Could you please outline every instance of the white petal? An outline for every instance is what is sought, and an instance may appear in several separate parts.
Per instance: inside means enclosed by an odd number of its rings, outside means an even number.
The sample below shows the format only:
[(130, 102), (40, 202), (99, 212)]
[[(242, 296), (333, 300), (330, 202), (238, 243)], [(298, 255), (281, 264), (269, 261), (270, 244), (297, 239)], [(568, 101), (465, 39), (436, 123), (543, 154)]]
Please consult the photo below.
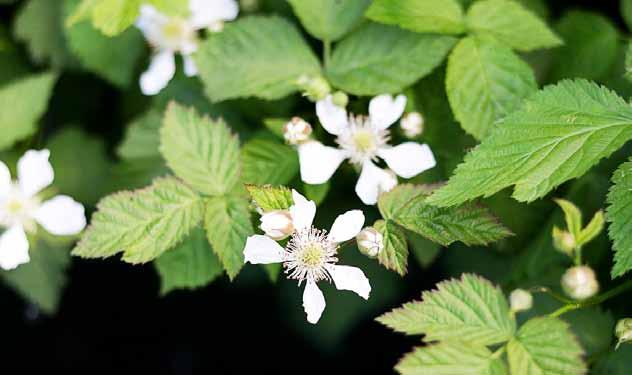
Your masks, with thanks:
[(28, 251), (29, 249), (29, 243), (23, 228), (17, 225), (10, 228), (0, 235), (0, 268), (7, 270), (14, 269), (21, 264), (28, 263), (30, 259)]
[(365, 220), (363, 212), (359, 210), (351, 210), (337, 217), (332, 226), (329, 237), (333, 242), (340, 243), (352, 239), (362, 230)]
[(49, 160), (50, 152), (46, 149), (40, 151), (32, 150), (27, 151), (18, 161), (17, 166), (18, 178), (20, 189), (26, 196), (33, 196), (51, 184), (54, 178), (54, 172)]
[(348, 127), (348, 117), (345, 109), (334, 104), (332, 100), (332, 95), (329, 95), (316, 103), (316, 112), (320, 122), (324, 129), (329, 133), (333, 135), (339, 135), (342, 130)]
[(45, 230), (52, 234), (61, 236), (68, 235), (73, 235), (82, 231), (86, 225), (85, 211), (83, 205), (77, 202), (68, 196), (62, 195), (58, 195), (42, 204), (35, 213), (34, 218)]
[(220, 21), (232, 21), (238, 16), (239, 8), (237, 1), (233, 0), (189, 0), (189, 8), (191, 12), (191, 18), (190, 20), (196, 29), (203, 28), (210, 26), (214, 23)]
[(335, 283), (336, 288), (340, 290), (349, 290), (354, 292), (365, 299), (368, 299), (370, 294), (371, 288), (368, 278), (364, 274), (362, 270), (356, 267), (337, 265), (329, 265), (327, 269)]
[(319, 320), (324, 310), (326, 305), (323, 293), (318, 287), (315, 282), (311, 281), (307, 281), (305, 289), (303, 295), (303, 306), (305, 311), (307, 315), (307, 320), (309, 323), (316, 324)]
[(384, 148), (378, 150), (378, 154), (396, 174), (404, 178), (410, 178), (426, 170), (433, 168), (436, 164), (434, 156), (430, 148), (427, 144), (420, 144), (413, 142), (406, 142), (394, 147)]
[(302, 229), (309, 228), (312, 226), (313, 220), (315, 216), (316, 211), (316, 207), (315, 202), (307, 200), (306, 198), (296, 191), (292, 189), (293, 201), (294, 204), (290, 207), (290, 212), (292, 219), (293, 225), (296, 231), (300, 231)]
[(7, 166), (1, 161), (0, 162), (0, 200), (10, 191), (11, 187), (11, 177), (10, 172)]
[(245, 263), (249, 262), (252, 264), (262, 264), (279, 263), (283, 261), (284, 253), (284, 249), (275, 240), (263, 235), (253, 235), (248, 237), (244, 250)]
[(184, 71), (185, 75), (189, 77), (195, 76), (198, 74), (198, 70), (196, 65), (191, 55), (183, 55)]
[(380, 130), (384, 130), (397, 121), (402, 115), (405, 109), (407, 98), (403, 95), (399, 95), (395, 98), (388, 94), (385, 94), (374, 97), (369, 104), (369, 115), (373, 127)]
[(388, 191), (397, 185), (397, 180), (392, 174), (374, 165), (371, 161), (367, 161), (363, 165), (361, 173), (356, 185), (355, 190), (357, 194), (364, 204), (371, 205), (376, 204), (380, 193)]
[(160, 92), (174, 76), (176, 67), (175, 64), (175, 60), (173, 52), (169, 51), (161, 51), (153, 56), (149, 68), (140, 76), (140, 83), (141, 91), (146, 95), (154, 95)]
[(164, 25), (168, 22), (168, 18), (151, 5), (145, 4), (140, 7), (139, 16), (136, 20), (135, 25), (143, 34), (150, 43), (154, 45), (159, 45), (163, 38), (163, 32), (162, 32)]
[(345, 152), (333, 147), (326, 146), (316, 141), (310, 141), (301, 144), (298, 148), (299, 159), (301, 179), (306, 183), (311, 184), (321, 184), (328, 181), (346, 157)]

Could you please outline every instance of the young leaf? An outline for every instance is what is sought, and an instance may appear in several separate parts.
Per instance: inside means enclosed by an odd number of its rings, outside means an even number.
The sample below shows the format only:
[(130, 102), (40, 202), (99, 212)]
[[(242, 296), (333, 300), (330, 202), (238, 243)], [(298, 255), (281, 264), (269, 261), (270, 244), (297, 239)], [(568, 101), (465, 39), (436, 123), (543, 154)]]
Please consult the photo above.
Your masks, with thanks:
[(239, 150), (239, 143), (237, 137), (231, 134), (230, 130), (221, 120), (213, 121), (206, 116), (202, 117), (193, 109), (188, 109), (173, 102), (167, 108), (161, 133), (161, 143), (160, 150), (170, 168), (181, 178), (197, 191), (210, 195), (221, 195), (231, 192), (239, 182), (240, 171)]
[(251, 223), (249, 205), (247, 201), (240, 197), (230, 196), (223, 196), (221, 197), (214, 197), (206, 200), (206, 206), (205, 227), (208, 239), (210, 243), (231, 280), (235, 278), (244, 264), (243, 252), (247, 237), (253, 234), (254, 230)]
[(507, 375), (507, 371), (506, 366), (500, 358), (496, 358), (492, 356), (492, 352), (484, 346), (465, 343), (457, 341), (448, 341), (417, 348), (412, 352), (408, 354), (399, 362), (395, 368), (399, 374), (406, 375), (431, 374), (436, 375), (451, 375), (455, 374), (464, 375)]
[(609, 230), (609, 237), (613, 240), (614, 258), (614, 264), (611, 274), (613, 278), (621, 276), (632, 268), (632, 162), (630, 161), (622, 164), (614, 173), (612, 179), (613, 184), (608, 195), (607, 219), (610, 223)]
[(486, 137), (496, 121), (515, 110), (524, 99), (537, 91), (537, 84), (531, 67), (508, 48), (488, 38), (478, 37), (468, 37), (461, 40), (457, 45), (448, 60), (448, 66), (446, 78), (446, 88), (450, 105), (457, 119), (465, 130), (479, 140)]
[(153, 260), (182, 241), (202, 220), (204, 208), (202, 200), (195, 192), (173, 177), (155, 179), (154, 184), (147, 188), (131, 192), (120, 192), (109, 196), (101, 200), (97, 207), (97, 212), (92, 216), (91, 223), (80, 241), (72, 251), (73, 255), (88, 258), (106, 258), (122, 252), (124, 261), (131, 263), (144, 263)]
[(509, 365), (512, 374), (530, 375), (565, 374), (563, 375), (585, 374), (587, 369), (581, 358), (583, 352), (576, 339), (570, 331), (568, 324), (556, 318), (540, 317), (529, 320), (521, 327), (516, 336), (510, 340), (507, 346)]
[(562, 209), (564, 213), (565, 217), (566, 224), (568, 228), (570, 233), (577, 239), (581, 231), (582, 227), (582, 214), (578, 207), (571, 202), (567, 200), (563, 199), (555, 199), (555, 201)]
[(17, 141), (21, 140), (35, 133), (37, 120), (44, 114), (55, 83), (57, 78), (56, 74), (48, 73), (44, 73), (29, 76), (12, 81), (0, 87), (0, 108), (5, 109), (0, 112), (0, 129), (2, 129), (2, 137), (0, 137), (0, 151), (11, 146)]
[(559, 46), (563, 42), (548, 28), (549, 27), (534, 14), (515, 1), (499, 0), (483, 0), (473, 4), (466, 14), (466, 23), (468, 28), (477, 35), (490, 35), (511, 48), (521, 51), (529, 51), (541, 48), (549, 48)]
[(313, 36), (324, 41), (336, 41), (342, 37), (361, 21), (365, 11), (370, 4), (371, 0), (348, 0), (344, 1), (332, 0), (312, 0), (308, 1), (300, 0), (288, 0), (296, 14), (307, 31)]
[(245, 185), (251, 197), (257, 205), (260, 208), (264, 211), (281, 210), (287, 210), (293, 203), (292, 193), (289, 188), (282, 186), (276, 186), (266, 185), (262, 186), (256, 185)]
[(214, 102), (228, 99), (253, 96), (269, 100), (281, 98), (297, 90), (296, 81), (302, 75), (320, 75), (319, 62), (295, 26), (282, 18), (274, 16), (251, 16), (226, 25), (225, 30), (202, 43), (195, 57), (201, 79), (204, 84), (207, 96)]
[(454, 279), (437, 284), (437, 290), (423, 292), (422, 301), (406, 303), (400, 308), (396, 309), (377, 318), (379, 322), (397, 331), (410, 335), (425, 334), (425, 341), (444, 340), (456, 340), (478, 345), (491, 345), (501, 343), (510, 339), (516, 330), (516, 322), (509, 312), (509, 307), (505, 297), (500, 289), (481, 277), (465, 273), (460, 279)]
[(396, 25), (416, 32), (425, 33), (458, 34), (464, 32), (463, 12), (460, 4), (455, 0), (404, 0), (400, 1), (384, 0), (374, 0), (365, 17), (381, 23)]
[(632, 108), (622, 99), (608, 89), (584, 80), (569, 80), (547, 87), (526, 101), (520, 110), (513, 113), (501, 121), (481, 144), (466, 156), (463, 164), (459, 165), (447, 185), (439, 189), (428, 198), (428, 203), (443, 206), (459, 204), (480, 196), (490, 196), (504, 188), (515, 185), (513, 197), (519, 201), (530, 202), (545, 195), (561, 183), (582, 175), (602, 158), (607, 157), (632, 137)]
[(486, 208), (476, 204), (467, 204), (462, 206), (447, 208), (440, 208), (427, 204), (426, 200), (429, 193), (427, 188), (407, 184), (398, 186), (380, 197), (378, 204), (380, 211), (385, 218), (391, 219), (398, 224), (433, 241), (446, 246), (455, 241), (460, 241), (468, 245), (479, 244), (485, 244), (498, 240), (511, 234)]
[(180, 289), (193, 289), (205, 286), (222, 274), (223, 270), (217, 257), (213, 252), (205, 235), (204, 230), (198, 227), (192, 230), (188, 238), (170, 251), (165, 253), (156, 259), (154, 263), (160, 276), (161, 282), (160, 294), (164, 295), (173, 290)]
[(283, 185), (287, 184), (295, 177), (299, 170), (298, 156), (295, 150), (288, 146), (279, 142), (266, 139), (261, 139), (255, 138), (244, 144), (241, 150), (241, 158), (243, 166), (242, 181), (249, 184), (256, 184), (261, 185), (265, 184), (278, 185)]
[(333, 85), (350, 93), (358, 95), (375, 95), (387, 92), (395, 93), (402, 90), (430, 72), (443, 62), (445, 57), (456, 41), (453, 37), (428, 34), (419, 34), (403, 30), (396, 27), (369, 23), (361, 27), (339, 43), (334, 50), (331, 61), (327, 69), (327, 75)]
[(374, 227), (376, 230), (382, 234), (384, 247), (377, 257), (378, 261), (386, 268), (394, 271), (403, 276), (407, 273), (408, 256), (409, 252), (405, 234), (402, 229), (398, 227), (396, 223), (390, 220), (380, 220), (375, 222)]

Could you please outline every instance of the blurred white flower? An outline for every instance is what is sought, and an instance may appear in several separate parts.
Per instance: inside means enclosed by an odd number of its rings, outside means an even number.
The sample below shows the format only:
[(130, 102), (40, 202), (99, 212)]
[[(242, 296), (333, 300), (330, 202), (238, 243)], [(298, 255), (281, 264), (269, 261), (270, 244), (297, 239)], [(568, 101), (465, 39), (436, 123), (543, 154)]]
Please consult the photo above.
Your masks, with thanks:
[(377, 257), (384, 247), (383, 240), (383, 235), (373, 227), (365, 227), (356, 237), (357, 244), (360, 252), (372, 258)]
[(510, 301), (510, 305), (511, 311), (515, 312), (519, 312), (528, 310), (532, 308), (533, 304), (533, 297), (531, 293), (523, 289), (518, 288), (512, 291), (509, 297)]
[(594, 271), (589, 266), (576, 266), (569, 269), (562, 275), (561, 284), (566, 294), (576, 300), (583, 300), (591, 297), (597, 293), (599, 289), (599, 285)]
[(406, 114), (401, 118), (400, 122), (400, 126), (404, 133), (407, 138), (414, 138), (422, 134), (423, 130), (424, 120), (423, 116), (418, 112), (411, 112)]
[(303, 181), (309, 184), (321, 184), (328, 181), (345, 158), (362, 169), (355, 190), (363, 203), (371, 205), (376, 203), (380, 193), (391, 190), (397, 183), (397, 179), (390, 173), (374, 164), (379, 158), (383, 159), (394, 173), (404, 178), (410, 178), (437, 165), (434, 156), (428, 145), (408, 142), (395, 146), (388, 145), (390, 138), (388, 128), (400, 118), (406, 105), (406, 98), (403, 94), (394, 98), (390, 95), (380, 95), (370, 100), (368, 117), (348, 115), (345, 109), (334, 104), (331, 94), (324, 99), (317, 102), (316, 111), (321, 124), (327, 132), (337, 137), (338, 148), (326, 146), (316, 141), (307, 141), (298, 147), (301, 177)]
[(306, 141), (309, 139), (312, 132), (312, 128), (310, 124), (301, 118), (299, 117), (293, 117), (289, 122), (285, 124), (283, 131), (284, 138), (288, 144), (296, 145)]
[(190, 18), (175, 16), (171, 17), (161, 13), (154, 7), (148, 4), (142, 5), (140, 9), (140, 14), (135, 24), (141, 31), (149, 43), (154, 49), (153, 56), (149, 68), (141, 75), (140, 82), (141, 91), (146, 95), (155, 95), (163, 89), (173, 77), (175, 73), (175, 53), (181, 53), (184, 61), (184, 71), (187, 76), (196, 76), (197, 68), (191, 56), (198, 49), (198, 30), (206, 28), (212, 31), (220, 31), (223, 26), (223, 22), (233, 20), (237, 17), (239, 11), (238, 4), (235, 0), (189, 0)]
[(55, 235), (73, 235), (82, 231), (86, 224), (86, 220), (83, 206), (68, 196), (59, 195), (42, 203), (37, 194), (52, 183), (54, 178), (53, 169), (48, 160), (51, 153), (47, 150), (36, 151), (30, 149), (19, 160), (17, 166), (18, 177), (17, 181), (12, 181), (9, 170), (5, 164), (0, 161), (0, 228), (7, 228), (0, 236), (0, 268), (7, 270), (15, 268), (21, 264), (29, 262), (29, 244), (25, 232), (35, 233), (38, 223), (47, 231)]
[(326, 304), (323, 293), (318, 287), (316, 283), (323, 280), (333, 281), (337, 289), (353, 291), (365, 299), (369, 298), (371, 287), (367, 278), (359, 268), (349, 266), (337, 265), (337, 252), (340, 243), (354, 238), (360, 231), (364, 223), (364, 214), (359, 210), (349, 211), (337, 217), (333, 224), (329, 233), (325, 230), (313, 228), (312, 224), (316, 211), (316, 206), (314, 202), (307, 199), (293, 190), (294, 203), (289, 210), (293, 225), (295, 230), (284, 248), (270, 237), (262, 235), (255, 235), (248, 237), (244, 251), (245, 262), (257, 264), (283, 263), (287, 278), (298, 280), (299, 287), (304, 280), (306, 284), (303, 295), (303, 304), (309, 323), (316, 324), (321, 316)]

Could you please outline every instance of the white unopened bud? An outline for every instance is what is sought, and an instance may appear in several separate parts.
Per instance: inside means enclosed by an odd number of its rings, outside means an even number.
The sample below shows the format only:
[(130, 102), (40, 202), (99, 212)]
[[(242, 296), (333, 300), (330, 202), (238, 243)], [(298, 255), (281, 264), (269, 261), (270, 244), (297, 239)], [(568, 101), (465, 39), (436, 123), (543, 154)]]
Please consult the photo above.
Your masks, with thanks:
[(516, 312), (525, 311), (531, 309), (533, 303), (533, 299), (532, 294), (527, 291), (523, 289), (516, 289), (511, 292), (509, 297), (510, 301), (510, 305), (511, 311)]
[(262, 215), (260, 219), (261, 222), (260, 227), (265, 233), (269, 237), (275, 240), (281, 240), (289, 236), (294, 232), (294, 228), (291, 215), (288, 211), (282, 210), (277, 210), (268, 212)]
[(410, 112), (403, 116), (400, 122), (400, 126), (403, 131), (405, 136), (409, 138), (413, 138), (418, 136), (422, 134), (423, 130), (424, 120), (423, 116), (418, 112)]
[(622, 343), (632, 341), (632, 318), (625, 318), (618, 321), (615, 330), (615, 335), (618, 340), (616, 347), (618, 347)]
[(583, 300), (591, 297), (597, 293), (599, 289), (599, 285), (594, 271), (589, 266), (577, 266), (568, 269), (562, 276), (561, 283), (563, 289), (567, 295), (576, 300)]
[(212, 23), (208, 26), (208, 30), (213, 33), (218, 33), (224, 30), (224, 22), (220, 20), (219, 20)]
[(383, 240), (383, 235), (373, 227), (365, 227), (356, 237), (357, 245), (360, 252), (367, 256), (372, 258), (376, 257), (381, 252), (384, 247)]
[(303, 142), (309, 139), (312, 132), (312, 128), (310, 124), (301, 118), (299, 117), (294, 117), (287, 123), (286, 123), (283, 129), (283, 135), (286, 141), (290, 144), (295, 145)]
[(570, 232), (560, 229), (555, 226), (552, 233), (553, 237), (553, 244), (556, 249), (561, 252), (570, 256), (572, 256), (576, 246), (576, 241), (574, 237)]

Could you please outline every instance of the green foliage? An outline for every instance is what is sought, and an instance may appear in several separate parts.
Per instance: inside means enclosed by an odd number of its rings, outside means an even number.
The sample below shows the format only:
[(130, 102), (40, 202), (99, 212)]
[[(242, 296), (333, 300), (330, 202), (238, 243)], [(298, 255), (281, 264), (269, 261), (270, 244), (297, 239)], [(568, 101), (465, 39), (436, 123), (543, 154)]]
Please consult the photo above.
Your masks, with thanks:
[(295, 0), (288, 0), (297, 16), (298, 16), (305, 28), (312, 36), (325, 41), (335, 41), (341, 38), (360, 22), (365, 11), (371, 3), (371, 0), (349, 0), (345, 1), (331, 0), (313, 0), (309, 1)]
[(288, 210), (293, 203), (292, 193), (289, 188), (282, 186), (277, 186), (265, 185), (261, 186), (257, 185), (245, 185), (252, 199), (256, 204), (260, 208), (264, 211), (283, 210)]
[(417, 348), (402, 359), (395, 368), (402, 375), (430, 374), (437, 375), (449, 375), (453, 374), (466, 375), (503, 375), (508, 373), (505, 365), (500, 359), (493, 356), (491, 351), (485, 347), (480, 345), (458, 342), (442, 342), (437, 344), (432, 344), (425, 347)]
[(201, 79), (205, 85), (207, 95), (213, 101), (252, 96), (269, 100), (281, 98), (297, 90), (296, 81), (301, 76), (320, 75), (320, 67), (318, 61), (294, 25), (282, 18), (274, 16), (250, 16), (228, 24), (223, 32), (212, 37), (203, 42), (195, 57)]
[(610, 223), (609, 230), (609, 235), (613, 242), (614, 256), (614, 265), (611, 273), (613, 278), (622, 276), (632, 268), (632, 236), (629, 234), (632, 233), (632, 162), (625, 162), (614, 173), (612, 179), (613, 184), (608, 195), (607, 219)]
[(455, 0), (405, 0), (401, 1), (381, 0), (374, 0), (366, 15), (369, 18), (375, 21), (387, 24), (396, 25), (416, 32), (425, 33), (459, 34), (464, 31), (464, 27), (463, 12), (460, 4)]
[(249, 184), (262, 184), (283, 185), (287, 184), (295, 177), (299, 170), (299, 165), (296, 151), (290, 147), (277, 141), (258, 138), (254, 138), (244, 144), (241, 150), (241, 158), (243, 166), (242, 181)]
[(327, 68), (327, 75), (333, 85), (347, 92), (358, 95), (375, 95), (387, 92), (395, 93), (402, 90), (424, 76), (428, 74), (440, 64), (456, 41), (454, 37), (428, 34), (419, 34), (403, 30), (396, 27), (370, 23), (361, 27), (339, 43), (334, 50), (330, 63)]
[(562, 82), (544, 89), (524, 102), (522, 108), (503, 119), (480, 145), (467, 155), (463, 164), (459, 165), (447, 185), (439, 189), (428, 199), (428, 203), (443, 206), (459, 204), (480, 196), (490, 196), (508, 186), (515, 185), (513, 197), (520, 201), (529, 202), (541, 197), (563, 182), (582, 175), (602, 158), (606, 157), (622, 146), (632, 135), (632, 110), (627, 103), (610, 90), (584, 80)]
[(488, 38), (468, 37), (461, 40), (449, 57), (446, 81), (446, 86), (449, 102), (456, 117), (467, 132), (478, 139), (484, 139), (493, 127), (494, 123), (515, 110), (525, 98), (537, 91), (537, 85), (531, 68), (508, 48)]
[(404, 232), (396, 223), (391, 220), (379, 220), (373, 225), (376, 230), (382, 234), (384, 247), (378, 254), (378, 261), (386, 268), (394, 271), (403, 276), (407, 273), (408, 257), (408, 251), (407, 240)]
[(124, 159), (153, 158), (160, 156), (159, 150), (160, 142), (160, 129), (162, 125), (162, 117), (160, 112), (154, 109), (150, 110), (133, 121), (128, 125), (124, 139), (118, 147), (116, 152), (118, 156)]
[(621, 0), (620, 3), (620, 12), (628, 28), (628, 29), (632, 30), (632, 0)]

